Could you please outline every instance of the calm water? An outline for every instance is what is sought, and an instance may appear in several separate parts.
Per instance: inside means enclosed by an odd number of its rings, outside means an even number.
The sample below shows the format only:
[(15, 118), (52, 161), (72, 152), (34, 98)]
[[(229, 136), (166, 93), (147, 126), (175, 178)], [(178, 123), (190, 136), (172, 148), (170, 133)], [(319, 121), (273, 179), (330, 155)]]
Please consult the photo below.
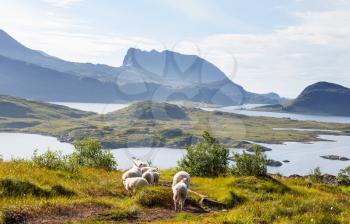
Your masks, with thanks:
[(110, 103), (112, 104), (104, 103), (82, 103), (62, 102), (49, 102), (51, 103), (66, 106), (74, 109), (78, 109), (80, 110), (94, 112), (100, 114), (104, 114), (115, 111), (121, 109), (122, 109), (128, 106), (128, 104), (116, 104)]
[[(279, 172), (285, 175), (296, 174), (308, 174), (311, 169), (320, 166), (322, 172), (326, 172), (332, 174), (336, 174), (340, 169), (350, 165), (350, 161), (336, 161), (323, 159), (318, 156), (322, 155), (335, 154), (341, 156), (350, 157), (350, 136), (336, 136), (326, 135), (319, 137), (331, 140), (335, 142), (316, 142), (312, 144), (307, 144), (291, 142), (282, 145), (266, 144), (262, 145), (272, 148), (272, 151), (266, 152), (268, 158), (274, 159), (279, 161), (286, 160), (290, 160), (290, 163), (286, 163), (281, 167), (269, 167), (269, 172), (275, 173)], [(62, 151), (64, 155), (73, 152), (73, 148), (72, 144), (59, 142), (56, 138), (52, 137), (38, 135), (34, 134), (12, 133), (0, 133), (0, 143), (1, 141), (0, 153), (6, 161), (12, 158), (24, 158), (28, 159), (32, 157), (34, 149), (38, 149), (40, 153), (49, 149)], [(160, 168), (168, 168), (176, 166), (176, 162), (184, 155), (185, 150), (181, 149), (159, 148), (121, 148), (112, 150), (119, 164), (118, 169), (125, 169), (131, 167), (131, 157), (135, 156), (145, 161), (151, 161), (156, 166)], [(240, 153), (243, 150), (234, 149), (231, 151)]]
[[(280, 172), (284, 175), (298, 174), (303, 175), (309, 174), (310, 170), (319, 166), (322, 172), (333, 174), (337, 174), (339, 170), (350, 165), (350, 161), (345, 161), (329, 160), (321, 158), (320, 156), (333, 154), (350, 158), (350, 136), (343, 136), (321, 135), (320, 138), (329, 140), (333, 140), (331, 141), (315, 142), (311, 144), (293, 142), (289, 142), (284, 144), (260, 144), (272, 149), (272, 151), (265, 152), (268, 158), (280, 161), (289, 160), (289, 163), (285, 163), (280, 167), (269, 167), (269, 172), (274, 173)], [(242, 153), (242, 150), (237, 149), (234, 152)]]
[(71, 144), (58, 141), (55, 137), (44, 136), (35, 134), (13, 133), (0, 133), (0, 143), (1, 141), (0, 150), (0, 154), (4, 160), (9, 160), (13, 158), (23, 158), (28, 159), (32, 157), (35, 149), (40, 153), (47, 151), (48, 149), (53, 150), (60, 150), (63, 154), (67, 154), (72, 152), (74, 148)]
[[(350, 123), (350, 117), (330, 116), (309, 115), (301, 114), (286, 113), (276, 112), (254, 111), (246, 110), (244, 109), (253, 109), (255, 105), (250, 105), (246, 107), (242, 106), (241, 106), (219, 107), (221, 108), (201, 108), (208, 111), (219, 111), (232, 113), (241, 114), (249, 116), (275, 117), (276, 118), (288, 118), (296, 120), (300, 120), (313, 121), (324, 122), (345, 123)], [(256, 105), (259, 106), (261, 105)]]

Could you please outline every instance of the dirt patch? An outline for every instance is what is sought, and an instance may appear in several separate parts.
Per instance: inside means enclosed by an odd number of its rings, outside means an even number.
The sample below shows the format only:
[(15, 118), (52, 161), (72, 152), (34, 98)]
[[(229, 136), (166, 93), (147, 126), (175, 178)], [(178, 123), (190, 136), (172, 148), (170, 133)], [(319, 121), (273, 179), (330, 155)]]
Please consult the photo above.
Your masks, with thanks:
[(87, 205), (74, 205), (67, 207), (57, 207), (51, 208), (47, 211), (43, 213), (28, 216), (24, 223), (39, 224), (55, 224), (64, 223), (67, 221), (74, 221), (85, 220), (95, 216), (98, 213), (106, 209), (106, 207), (101, 205), (91, 204)]

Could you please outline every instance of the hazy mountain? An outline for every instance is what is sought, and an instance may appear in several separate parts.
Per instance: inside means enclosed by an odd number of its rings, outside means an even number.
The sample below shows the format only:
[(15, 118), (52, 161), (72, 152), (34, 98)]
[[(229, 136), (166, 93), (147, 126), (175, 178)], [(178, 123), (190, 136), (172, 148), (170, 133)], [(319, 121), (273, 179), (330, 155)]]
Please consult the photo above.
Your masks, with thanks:
[(18, 60), (27, 62), (58, 71), (73, 74), (84, 77), (89, 77), (101, 80), (102, 81), (114, 81), (119, 73), (121, 71), (117, 68), (100, 64), (82, 63), (78, 63), (66, 61), (49, 55), (41, 51), (33, 50), (28, 48), (17, 41), (9, 35), (4, 31), (0, 29), (0, 55), (10, 58)]
[(211, 63), (195, 55), (186, 55), (166, 50), (161, 52), (155, 51), (144, 51), (130, 47), (124, 59), (122, 68), (126, 71), (133, 72), (140, 75), (140, 80), (157, 83), (168, 86), (168, 92), (161, 95), (165, 100), (186, 100), (224, 105), (237, 105), (247, 103), (265, 103), (270, 104), (279, 103), (281, 98), (276, 93), (262, 94), (257, 94), (246, 91), (243, 87), (232, 82), (221, 70)]
[(340, 85), (332, 83), (324, 82), (319, 82), (309, 86), (303, 90), (301, 94), (289, 105), (285, 107), (285, 110), (292, 112), (304, 113), (323, 114), (343, 116), (350, 116), (350, 89)]
[(146, 74), (145, 79), (148, 79), (149, 74), (153, 74), (152, 79), (147, 81), (153, 81), (169, 85), (175, 87), (191, 86), (199, 84), (202, 84), (226, 80), (227, 81), (228, 79), (225, 74), (214, 65), (207, 61), (195, 55), (186, 55), (166, 50), (161, 52), (153, 50), (151, 51), (144, 51), (134, 48), (130, 48), (124, 58), (123, 67), (131, 69), (137, 73)]
[(117, 95), (115, 85), (111, 83), (103, 83), (95, 79), (87, 78), (82, 78), (72, 75), (45, 68), (32, 64), (7, 58), (0, 55), (0, 94), (4, 94), (14, 96), (39, 100), (46, 101), (61, 101), (84, 102), (111, 102), (117, 100)]
[[(27, 48), (0, 29), (0, 51), (2, 67), (0, 84), (1, 88), (0, 93), (42, 100), (54, 100), (94, 102), (109, 102), (117, 100), (131, 101), (136, 100), (153, 100), (157, 101), (178, 100), (184, 100), (217, 104), (222, 105), (237, 105), (245, 103), (279, 103), (280, 97), (276, 94), (257, 94), (249, 92), (226, 77), (224, 73), (213, 64), (195, 55), (186, 55), (170, 51), (143, 51), (132, 47), (128, 50), (121, 67), (117, 68), (105, 65), (97, 65), (89, 63), (78, 63), (66, 61), (49, 55), (45, 53)], [(12, 88), (18, 85), (22, 88)]]

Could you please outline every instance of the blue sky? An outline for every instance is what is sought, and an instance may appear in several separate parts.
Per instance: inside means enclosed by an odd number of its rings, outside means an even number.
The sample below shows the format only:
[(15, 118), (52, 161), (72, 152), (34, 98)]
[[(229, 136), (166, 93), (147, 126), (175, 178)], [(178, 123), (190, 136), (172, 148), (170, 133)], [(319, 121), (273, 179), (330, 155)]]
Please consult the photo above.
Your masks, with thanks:
[(305, 86), (318, 81), (330, 81), (339, 83), (350, 87), (350, 2), (346, 0), (196, 0), (147, 0), (123, 1), (113, 0), (0, 0), (0, 27), (22, 43), (31, 48), (41, 50), (52, 55), (71, 61), (101, 63), (117, 66), (121, 64), (126, 50), (130, 47), (136, 47), (146, 50), (154, 49), (161, 50), (167, 49), (189, 54), (196, 54), (217, 65), (235, 82), (251, 91), (263, 93), (273, 91), (288, 97), (295, 97)]

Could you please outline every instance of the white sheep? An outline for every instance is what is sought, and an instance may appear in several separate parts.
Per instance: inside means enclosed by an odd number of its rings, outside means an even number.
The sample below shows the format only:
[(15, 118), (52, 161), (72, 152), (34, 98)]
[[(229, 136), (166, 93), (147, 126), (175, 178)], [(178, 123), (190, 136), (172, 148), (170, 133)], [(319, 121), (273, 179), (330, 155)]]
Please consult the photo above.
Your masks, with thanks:
[(147, 180), (147, 181), (149, 184), (153, 184), (154, 182), (154, 176), (152, 172), (146, 172), (142, 174), (142, 177)]
[(187, 197), (188, 185), (186, 184), (187, 180), (187, 178), (182, 178), (178, 183), (173, 186), (172, 186), (174, 205), (175, 211), (177, 211), (177, 206), (179, 203), (180, 209), (181, 212), (183, 209), (184, 204)]
[(125, 180), (123, 182), (125, 188), (128, 192), (130, 194), (135, 193), (136, 189), (142, 187), (147, 186), (149, 185), (146, 179), (145, 179), (141, 177), (130, 177), (132, 178), (128, 178)]
[(124, 173), (123, 172), (122, 179), (124, 181), (129, 178), (140, 177), (142, 177), (142, 171), (141, 173), (140, 169), (136, 168), (131, 168), (133, 169), (130, 169)]
[(133, 161), (133, 167), (136, 167), (141, 169), (142, 167), (146, 167), (147, 166), (146, 163), (145, 163), (141, 160), (135, 157), (132, 157)]
[(141, 177), (142, 175), (141, 168), (145, 166), (146, 166), (146, 164), (142, 162), (142, 161), (138, 159), (133, 157), (133, 167), (124, 173), (123, 172), (122, 179), (123, 181), (127, 179), (128, 178), (137, 177)]
[(174, 186), (182, 180), (182, 179), (186, 178), (186, 179), (185, 183), (189, 189), (190, 185), (190, 175), (186, 172), (184, 171), (180, 171), (174, 175), (173, 180), (172, 186)]
[(160, 173), (158, 172), (151, 172), (153, 175), (153, 180), (154, 184), (158, 184), (160, 177)]
[(158, 168), (152, 167), (142, 167), (141, 169), (142, 173), (148, 172), (149, 171), (154, 172), (158, 171)]

